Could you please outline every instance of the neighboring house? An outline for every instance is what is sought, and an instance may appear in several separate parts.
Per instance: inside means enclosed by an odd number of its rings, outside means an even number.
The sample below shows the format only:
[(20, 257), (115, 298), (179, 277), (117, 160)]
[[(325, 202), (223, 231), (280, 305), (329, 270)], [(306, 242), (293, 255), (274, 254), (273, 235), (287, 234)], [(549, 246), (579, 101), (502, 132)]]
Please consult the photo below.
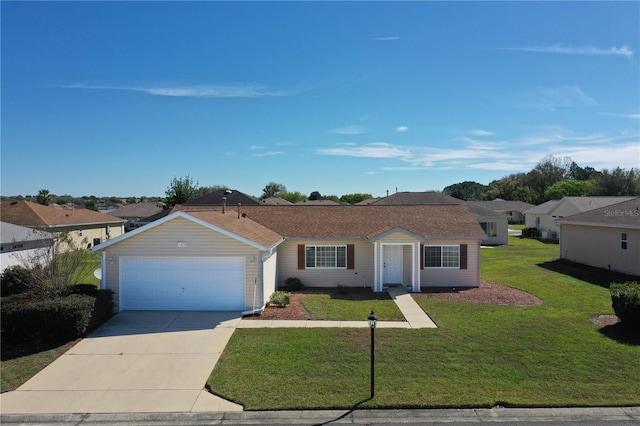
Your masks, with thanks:
[(480, 241), (485, 235), (473, 214), (463, 205), (396, 206), (243, 206), (240, 210), (194, 206), (178, 206), (167, 216), (119, 237), (94, 247), (94, 251), (103, 250), (102, 285), (114, 291), (117, 310), (236, 310), (248, 313), (263, 309), (270, 295), (290, 277), (298, 277), (306, 287), (366, 287), (380, 292), (390, 285), (402, 285), (417, 293), (424, 287), (472, 287), (480, 285)]
[(31, 261), (41, 257), (43, 250), (54, 250), (54, 235), (48, 232), (41, 231), (5, 222), (0, 222), (0, 237), (1, 241), (0, 250), (0, 271), (13, 266), (31, 267)]
[(306, 200), (300, 201), (294, 204), (295, 205), (304, 205), (323, 206), (336, 206), (341, 204), (339, 203), (329, 199), (318, 199), (316, 200)]
[(151, 217), (163, 211), (165, 207), (163, 203), (151, 202), (142, 202), (140, 203), (135, 203), (124, 206), (116, 210), (111, 211), (109, 214), (112, 216), (118, 217), (126, 220), (125, 225), (125, 233), (131, 230), (147, 224), (146, 218)]
[(245, 205), (263, 205), (262, 201), (255, 197), (248, 195), (236, 190), (228, 189), (219, 189), (211, 192), (199, 198), (184, 203), (184, 205), (200, 205), (219, 206), (224, 203), (229, 206), (237, 206), (238, 204)]
[(580, 213), (561, 220), (560, 258), (592, 266), (633, 275), (640, 276), (640, 197), (630, 200)]
[(263, 199), (261, 200), (263, 204), (268, 205), (292, 205), (294, 204), (282, 198), (278, 197), (268, 197), (270, 198)]
[(558, 239), (560, 235), (560, 230), (559, 221), (569, 216), (607, 206), (632, 199), (633, 197), (599, 197), (564, 197), (560, 200), (552, 200), (525, 211), (525, 226), (528, 228), (533, 228), (537, 229), (541, 237)]
[(487, 235), (482, 241), (482, 245), (501, 245), (508, 244), (508, 223), (506, 214), (494, 211), (477, 204), (465, 202), (465, 201), (442, 193), (431, 191), (425, 192), (397, 192), (391, 195), (372, 202), (371, 205), (462, 205), (467, 204), (471, 210), (476, 216), (480, 225)]
[(63, 206), (47, 206), (27, 201), (3, 201), (0, 206), (0, 213), (2, 221), (31, 228), (50, 232), (55, 234), (68, 232), (75, 246), (90, 248), (112, 238), (120, 236), (124, 233), (124, 219), (90, 210)]
[(510, 201), (497, 198), (491, 201), (470, 201), (466, 203), (470, 205), (475, 205), (487, 208), (499, 213), (505, 214), (507, 217), (508, 223), (520, 224), (524, 223), (524, 216), (523, 212), (536, 206), (535, 205), (521, 201)]

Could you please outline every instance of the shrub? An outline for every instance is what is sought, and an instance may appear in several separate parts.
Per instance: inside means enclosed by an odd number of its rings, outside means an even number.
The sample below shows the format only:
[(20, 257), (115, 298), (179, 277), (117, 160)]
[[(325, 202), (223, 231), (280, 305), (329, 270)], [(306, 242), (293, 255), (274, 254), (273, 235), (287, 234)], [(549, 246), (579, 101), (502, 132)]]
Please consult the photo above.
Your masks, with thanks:
[(303, 284), (299, 278), (295, 277), (290, 277), (285, 280), (285, 284), (284, 288), (289, 291), (299, 291), (303, 289)]
[(4, 300), (1, 307), (2, 315), (2, 336), (9, 341), (22, 342), (50, 342), (54, 343), (72, 340), (82, 336), (100, 325), (110, 317), (113, 306), (113, 293), (109, 290), (101, 290), (96, 292), (96, 296), (75, 294), (65, 297), (51, 299), (37, 300), (27, 298), (22, 294), (13, 296)]
[(284, 307), (290, 303), (291, 293), (283, 291), (276, 291), (270, 296), (269, 301), (269, 305), (279, 307)]
[(624, 324), (640, 330), (640, 284), (637, 282), (628, 281), (624, 283), (613, 283), (610, 285), (610, 289), (612, 300), (612, 306), (616, 314)]
[(3, 297), (25, 292), (32, 286), (34, 281), (31, 270), (17, 266), (16, 266), (5, 269), (0, 276), (0, 295)]

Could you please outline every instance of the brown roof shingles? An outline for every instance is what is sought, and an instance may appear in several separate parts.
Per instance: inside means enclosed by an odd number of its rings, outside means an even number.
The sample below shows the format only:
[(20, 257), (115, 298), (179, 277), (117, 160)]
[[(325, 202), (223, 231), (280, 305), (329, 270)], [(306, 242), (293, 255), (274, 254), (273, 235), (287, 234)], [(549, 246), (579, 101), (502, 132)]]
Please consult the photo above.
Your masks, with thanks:
[[(436, 238), (481, 238), (485, 236), (475, 217), (465, 205), (438, 205), (386, 206), (365, 205), (347, 206), (242, 206), (241, 211), (248, 219), (283, 237), (290, 238), (321, 238), (338, 239), (373, 238), (392, 229), (399, 228), (423, 237)], [(197, 217), (204, 214), (204, 210), (195, 208), (197, 206), (180, 206), (179, 209)], [(226, 215), (237, 218), (237, 211), (229, 209)], [(207, 216), (211, 221), (216, 216)], [(207, 220), (202, 215), (202, 220)]]
[(6, 222), (29, 227), (51, 227), (81, 225), (94, 224), (121, 224), (125, 222), (123, 219), (117, 217), (104, 214), (88, 209), (77, 209), (65, 206), (46, 206), (27, 201), (6, 201), (1, 203), (0, 208), (0, 217)]

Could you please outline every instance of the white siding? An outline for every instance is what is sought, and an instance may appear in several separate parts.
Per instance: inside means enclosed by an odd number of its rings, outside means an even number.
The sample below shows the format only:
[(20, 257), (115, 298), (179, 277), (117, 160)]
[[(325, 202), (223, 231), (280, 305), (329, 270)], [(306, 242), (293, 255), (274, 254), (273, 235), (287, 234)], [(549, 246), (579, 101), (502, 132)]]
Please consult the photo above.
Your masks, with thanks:
[[(177, 218), (106, 248), (105, 264), (106, 268), (106, 287), (114, 291), (114, 299), (117, 305), (119, 298), (119, 257), (124, 256), (171, 257), (212, 257), (216, 256), (227, 257), (242, 257), (246, 258), (245, 293), (245, 309), (252, 309), (255, 281), (260, 287), (260, 251), (248, 245), (182, 218)], [(256, 293), (262, 297), (262, 289), (258, 288)], [(178, 247), (178, 242), (183, 243), (184, 247)], [(260, 306), (264, 303), (261, 299)]]
[[(263, 301), (268, 301), (269, 297), (276, 291), (276, 282), (277, 270), (278, 254), (276, 250), (269, 258), (264, 261), (263, 266), (263, 274), (262, 278), (263, 284)], [(256, 307), (261, 309), (262, 305)]]
[(476, 287), (480, 285), (479, 251), (480, 247), (478, 241), (470, 240), (466, 241), (460, 240), (450, 241), (452, 240), (432, 240), (427, 244), (432, 245), (453, 245), (467, 244), (467, 269), (437, 269), (425, 268), (420, 270), (421, 281), (422, 287)]
[[(624, 228), (591, 226), (565, 223), (562, 227), (560, 246), (560, 258), (587, 265), (640, 276), (640, 230)], [(624, 231), (627, 235), (627, 250), (622, 250), (621, 245), (621, 235)]]
[[(373, 244), (365, 241), (339, 240), (290, 240), (282, 243), (278, 248), (278, 286), (284, 286), (284, 281), (290, 277), (296, 277), (300, 279), (305, 287), (334, 287), (338, 286), (355, 287), (372, 287), (374, 278), (373, 257)], [(298, 269), (298, 244), (309, 245), (343, 245), (354, 244), (354, 269)]]

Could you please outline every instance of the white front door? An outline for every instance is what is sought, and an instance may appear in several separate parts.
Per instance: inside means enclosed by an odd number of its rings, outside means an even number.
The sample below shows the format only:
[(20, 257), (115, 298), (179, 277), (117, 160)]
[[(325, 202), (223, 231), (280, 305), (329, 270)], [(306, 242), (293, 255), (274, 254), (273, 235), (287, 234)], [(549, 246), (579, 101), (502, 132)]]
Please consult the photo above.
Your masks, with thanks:
[(394, 284), (403, 284), (403, 246), (399, 245), (385, 245), (383, 249), (383, 285)]

